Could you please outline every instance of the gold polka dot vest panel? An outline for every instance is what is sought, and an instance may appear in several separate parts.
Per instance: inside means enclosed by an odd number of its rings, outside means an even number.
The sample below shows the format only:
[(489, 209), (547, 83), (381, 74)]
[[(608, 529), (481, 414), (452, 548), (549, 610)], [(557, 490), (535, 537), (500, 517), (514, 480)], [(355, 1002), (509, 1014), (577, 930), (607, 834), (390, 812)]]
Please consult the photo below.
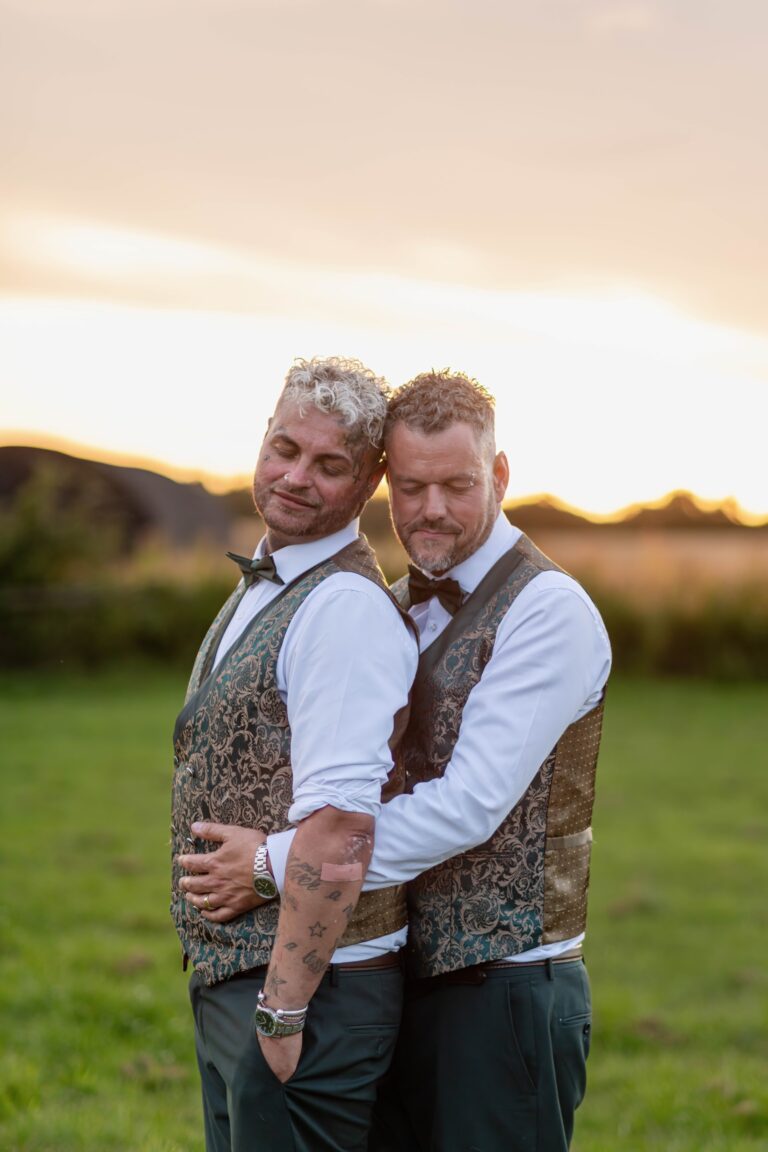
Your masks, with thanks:
[[(524, 952), (542, 944), (569, 939), (585, 930), (595, 772), (601, 731), (602, 704), (569, 728), (541, 766), (524, 796), (487, 842), (422, 874), (408, 886), (409, 934), (409, 966), (414, 976), (429, 976)], [(559, 569), (524, 536), (494, 566), (434, 644), (423, 652), (412, 694), (410, 723), (397, 755), (409, 791), (418, 783), (443, 775), (457, 740), (464, 706), (492, 654), (497, 627), (521, 590), (542, 571)], [(392, 589), (407, 607), (407, 584), (401, 580)]]
[[(269, 962), (279, 911), (279, 901), (272, 901), (223, 925), (206, 921), (184, 898), (178, 887), (180, 870), (176, 862), (177, 854), (216, 846), (190, 842), (192, 821), (203, 820), (260, 828), (268, 834), (289, 827), (288, 811), (292, 801), (291, 735), (287, 711), (277, 687), (277, 660), (290, 620), (312, 590), (333, 573), (350, 570), (371, 579), (390, 595), (367, 541), (361, 537), (290, 584), (252, 622), (213, 670), (215, 650), (246, 588), (242, 581), (211, 625), (195, 662), (184, 707), (177, 720), (174, 736), (174, 773), (172, 793), (172, 841), (173, 863), (171, 911), (184, 951), (208, 985)], [(406, 924), (405, 890), (389, 889), (363, 895), (342, 941), (344, 945), (395, 930)], [(394, 772), (385, 792), (387, 800), (403, 787), (392, 783), (399, 778)], [(392, 721), (399, 737), (405, 717), (399, 716)]]

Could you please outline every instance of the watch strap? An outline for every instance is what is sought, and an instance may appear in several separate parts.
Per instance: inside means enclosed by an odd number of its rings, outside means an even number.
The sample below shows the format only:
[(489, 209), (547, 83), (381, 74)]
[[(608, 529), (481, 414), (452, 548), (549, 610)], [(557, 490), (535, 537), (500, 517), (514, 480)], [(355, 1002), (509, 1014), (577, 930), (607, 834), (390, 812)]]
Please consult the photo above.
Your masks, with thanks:
[(258, 846), (254, 857), (253, 868), (253, 882), (254, 888), (258, 895), (266, 900), (275, 899), (279, 894), (278, 887), (268, 867), (268, 849), (266, 840)]
[(257, 1007), (254, 1014), (254, 1023), (257, 1033), (269, 1038), (278, 1038), (295, 1034), (301, 1032), (305, 1025), (308, 1008), (296, 1009), (275, 1009), (266, 1004), (264, 992), (260, 989), (257, 999)]

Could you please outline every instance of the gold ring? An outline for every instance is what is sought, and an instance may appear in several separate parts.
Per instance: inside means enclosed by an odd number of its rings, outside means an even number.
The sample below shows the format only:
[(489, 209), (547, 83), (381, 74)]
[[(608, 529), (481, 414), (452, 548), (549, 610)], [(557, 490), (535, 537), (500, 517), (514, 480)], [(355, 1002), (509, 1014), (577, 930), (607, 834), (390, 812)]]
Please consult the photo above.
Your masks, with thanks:
[(203, 901), (203, 905), (204, 909), (208, 911), (211, 910), (209, 899), (209, 894), (205, 894)]

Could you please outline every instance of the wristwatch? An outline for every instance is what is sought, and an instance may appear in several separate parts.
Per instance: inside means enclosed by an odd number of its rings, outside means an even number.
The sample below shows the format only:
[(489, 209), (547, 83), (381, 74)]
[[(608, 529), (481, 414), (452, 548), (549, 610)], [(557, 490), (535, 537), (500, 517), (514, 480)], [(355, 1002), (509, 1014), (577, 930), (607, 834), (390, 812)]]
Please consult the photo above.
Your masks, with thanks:
[(253, 866), (253, 883), (256, 893), (265, 900), (275, 899), (280, 893), (274, 879), (267, 865), (267, 856), (268, 852), (266, 840), (256, 850)]
[(257, 1032), (266, 1037), (273, 1037), (278, 1038), (295, 1034), (303, 1030), (307, 1014), (307, 1007), (295, 1010), (281, 1009), (273, 1009), (266, 1004), (263, 990), (258, 992), (257, 1007), (254, 1013), (254, 1024)]

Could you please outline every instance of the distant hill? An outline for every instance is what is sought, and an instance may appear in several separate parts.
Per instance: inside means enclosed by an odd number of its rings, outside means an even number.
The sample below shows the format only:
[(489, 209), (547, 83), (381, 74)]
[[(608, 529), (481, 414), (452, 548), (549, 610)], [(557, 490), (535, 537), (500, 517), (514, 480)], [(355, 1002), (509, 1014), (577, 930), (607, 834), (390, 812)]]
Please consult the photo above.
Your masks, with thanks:
[(664, 503), (660, 506), (638, 508), (627, 514), (623, 521), (625, 527), (642, 528), (646, 527), (678, 529), (693, 528), (724, 528), (745, 526), (738, 518), (730, 505), (722, 505), (712, 508), (703, 508), (689, 492), (676, 492), (669, 495)]
[(508, 519), (518, 527), (530, 535), (534, 534), (538, 530), (579, 530), (592, 523), (577, 513), (568, 510), (547, 498), (532, 502), (506, 503), (504, 506)]
[(149, 470), (108, 464), (72, 456), (57, 451), (25, 446), (0, 447), (0, 507), (13, 499), (20, 489), (37, 475), (46, 474), (52, 478), (61, 512), (65, 515), (68, 507), (86, 496), (95, 520), (119, 528), (124, 547), (129, 551), (148, 535), (158, 535), (175, 546), (188, 545), (202, 538), (223, 546), (229, 537), (231, 516), (224, 500), (212, 494), (199, 483), (181, 483)]
[[(56, 474), (59, 484), (63, 512), (78, 493), (87, 493), (97, 516), (119, 524), (128, 550), (149, 534), (161, 536), (176, 547), (204, 539), (217, 546), (227, 546), (235, 520), (254, 516), (250, 493), (246, 487), (217, 496), (198, 483), (181, 483), (150, 470), (102, 463), (46, 449), (23, 446), (0, 447), (0, 507), (9, 501), (29, 479), (43, 468)], [(544, 497), (538, 500), (504, 505), (508, 518), (526, 532), (598, 530), (607, 534), (621, 530), (746, 529), (729, 506), (705, 507), (688, 492), (674, 492), (661, 504), (632, 508), (623, 519), (597, 523), (561, 506), (554, 498)], [(363, 515), (362, 528), (372, 539), (392, 534), (386, 500), (377, 499), (370, 502)], [(768, 531), (768, 522), (747, 531), (756, 532)]]
[[(588, 527), (592, 530), (597, 528), (607, 531), (618, 529), (659, 530), (754, 528), (740, 521), (731, 503), (713, 507), (705, 505), (689, 492), (679, 491), (669, 494), (662, 502), (646, 506), (634, 506), (621, 517), (603, 521), (595, 521), (564, 508), (551, 498), (544, 497), (538, 501), (506, 504), (505, 509), (510, 520), (527, 532), (535, 530), (576, 530)], [(768, 528), (767, 522), (757, 528)]]

